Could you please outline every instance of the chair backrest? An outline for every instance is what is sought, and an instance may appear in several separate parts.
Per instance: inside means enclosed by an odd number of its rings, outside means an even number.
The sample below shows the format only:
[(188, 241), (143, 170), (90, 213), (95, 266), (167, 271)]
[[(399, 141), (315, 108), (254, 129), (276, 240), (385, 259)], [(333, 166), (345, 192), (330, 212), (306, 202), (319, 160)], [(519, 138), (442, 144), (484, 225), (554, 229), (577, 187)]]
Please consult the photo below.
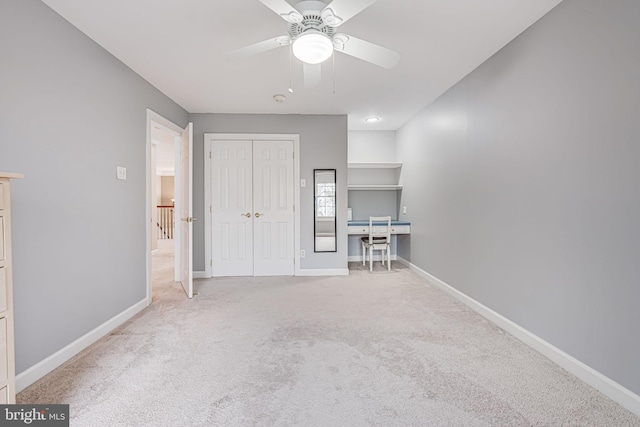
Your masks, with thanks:
[[(386, 244), (390, 243), (391, 233), (391, 216), (377, 217), (371, 216), (369, 220), (369, 244), (378, 243), (382, 243)], [(380, 224), (380, 222), (386, 222), (386, 224)], [(378, 225), (373, 224), (378, 222)]]

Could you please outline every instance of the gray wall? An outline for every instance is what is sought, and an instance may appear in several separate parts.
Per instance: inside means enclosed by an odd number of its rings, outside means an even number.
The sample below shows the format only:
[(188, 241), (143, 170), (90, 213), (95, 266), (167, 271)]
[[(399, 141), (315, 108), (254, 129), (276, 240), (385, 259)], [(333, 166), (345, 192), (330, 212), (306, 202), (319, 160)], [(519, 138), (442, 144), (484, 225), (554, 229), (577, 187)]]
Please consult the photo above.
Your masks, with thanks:
[(640, 56), (638, 52), (640, 4), (637, 0), (566, 0), (398, 131), (398, 160), (402, 162), (403, 205), (407, 205), (409, 215), (399, 215), (413, 222), (409, 257), (413, 263), (640, 395), (640, 308), (640, 200), (638, 196), (640, 147)]
[(396, 162), (396, 131), (349, 131), (348, 136), (349, 140), (348, 145), (348, 160), (350, 163), (363, 162)]
[[(145, 268), (145, 182), (146, 108), (150, 108), (178, 124), (185, 126), (188, 116), (185, 111), (39, 1), (33, 0), (1, 0), (0, 10), (0, 170), (23, 172), (26, 179), (16, 181), (13, 187), (15, 314), (16, 359), (18, 373), (49, 356), (127, 308), (146, 297)], [(127, 181), (116, 181), (116, 166), (127, 166)]]
[[(265, 133), (300, 134), (300, 179), (306, 179), (307, 186), (300, 189), (301, 207), (301, 249), (306, 250), (306, 258), (301, 259), (301, 269), (347, 269), (347, 115), (267, 115), (235, 114), (190, 114), (188, 119), (194, 123), (194, 174), (193, 178), (194, 216), (204, 219), (204, 133)], [(337, 177), (337, 253), (314, 253), (313, 173), (313, 169), (335, 169)], [(205, 270), (204, 247), (204, 221), (196, 221), (194, 225), (194, 271), (201, 271)]]

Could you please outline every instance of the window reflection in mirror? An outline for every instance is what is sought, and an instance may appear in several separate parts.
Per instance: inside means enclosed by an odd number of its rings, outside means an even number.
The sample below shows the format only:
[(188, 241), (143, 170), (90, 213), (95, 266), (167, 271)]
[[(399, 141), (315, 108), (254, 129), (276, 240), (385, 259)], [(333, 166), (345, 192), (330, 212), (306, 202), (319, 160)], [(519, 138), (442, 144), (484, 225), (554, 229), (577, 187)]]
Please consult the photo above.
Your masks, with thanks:
[(314, 169), (314, 230), (314, 248), (315, 252), (337, 252), (336, 231), (336, 169)]

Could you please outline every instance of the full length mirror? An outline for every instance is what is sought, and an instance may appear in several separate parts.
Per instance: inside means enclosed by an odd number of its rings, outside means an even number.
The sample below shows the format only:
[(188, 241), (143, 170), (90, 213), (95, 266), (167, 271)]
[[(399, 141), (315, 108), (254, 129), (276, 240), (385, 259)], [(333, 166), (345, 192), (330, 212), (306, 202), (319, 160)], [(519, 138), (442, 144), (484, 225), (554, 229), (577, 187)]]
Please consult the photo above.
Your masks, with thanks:
[(314, 211), (314, 248), (315, 252), (337, 252), (336, 231), (336, 169), (314, 169), (314, 202), (315, 206)]

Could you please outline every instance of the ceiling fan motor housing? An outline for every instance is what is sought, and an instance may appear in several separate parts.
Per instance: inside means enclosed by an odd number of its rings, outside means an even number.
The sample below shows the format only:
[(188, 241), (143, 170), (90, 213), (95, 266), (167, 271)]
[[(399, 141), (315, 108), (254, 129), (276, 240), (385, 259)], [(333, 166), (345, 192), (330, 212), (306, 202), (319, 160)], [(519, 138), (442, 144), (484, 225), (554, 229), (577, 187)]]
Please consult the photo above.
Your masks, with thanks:
[(322, 18), (322, 11), (327, 5), (321, 1), (313, 0), (305, 0), (300, 2), (295, 6), (296, 10), (302, 14), (303, 18), (302, 22), (293, 23), (289, 23), (288, 30), (292, 40), (308, 31), (313, 30), (325, 34), (327, 37), (332, 38), (335, 32), (335, 28), (328, 25)]

